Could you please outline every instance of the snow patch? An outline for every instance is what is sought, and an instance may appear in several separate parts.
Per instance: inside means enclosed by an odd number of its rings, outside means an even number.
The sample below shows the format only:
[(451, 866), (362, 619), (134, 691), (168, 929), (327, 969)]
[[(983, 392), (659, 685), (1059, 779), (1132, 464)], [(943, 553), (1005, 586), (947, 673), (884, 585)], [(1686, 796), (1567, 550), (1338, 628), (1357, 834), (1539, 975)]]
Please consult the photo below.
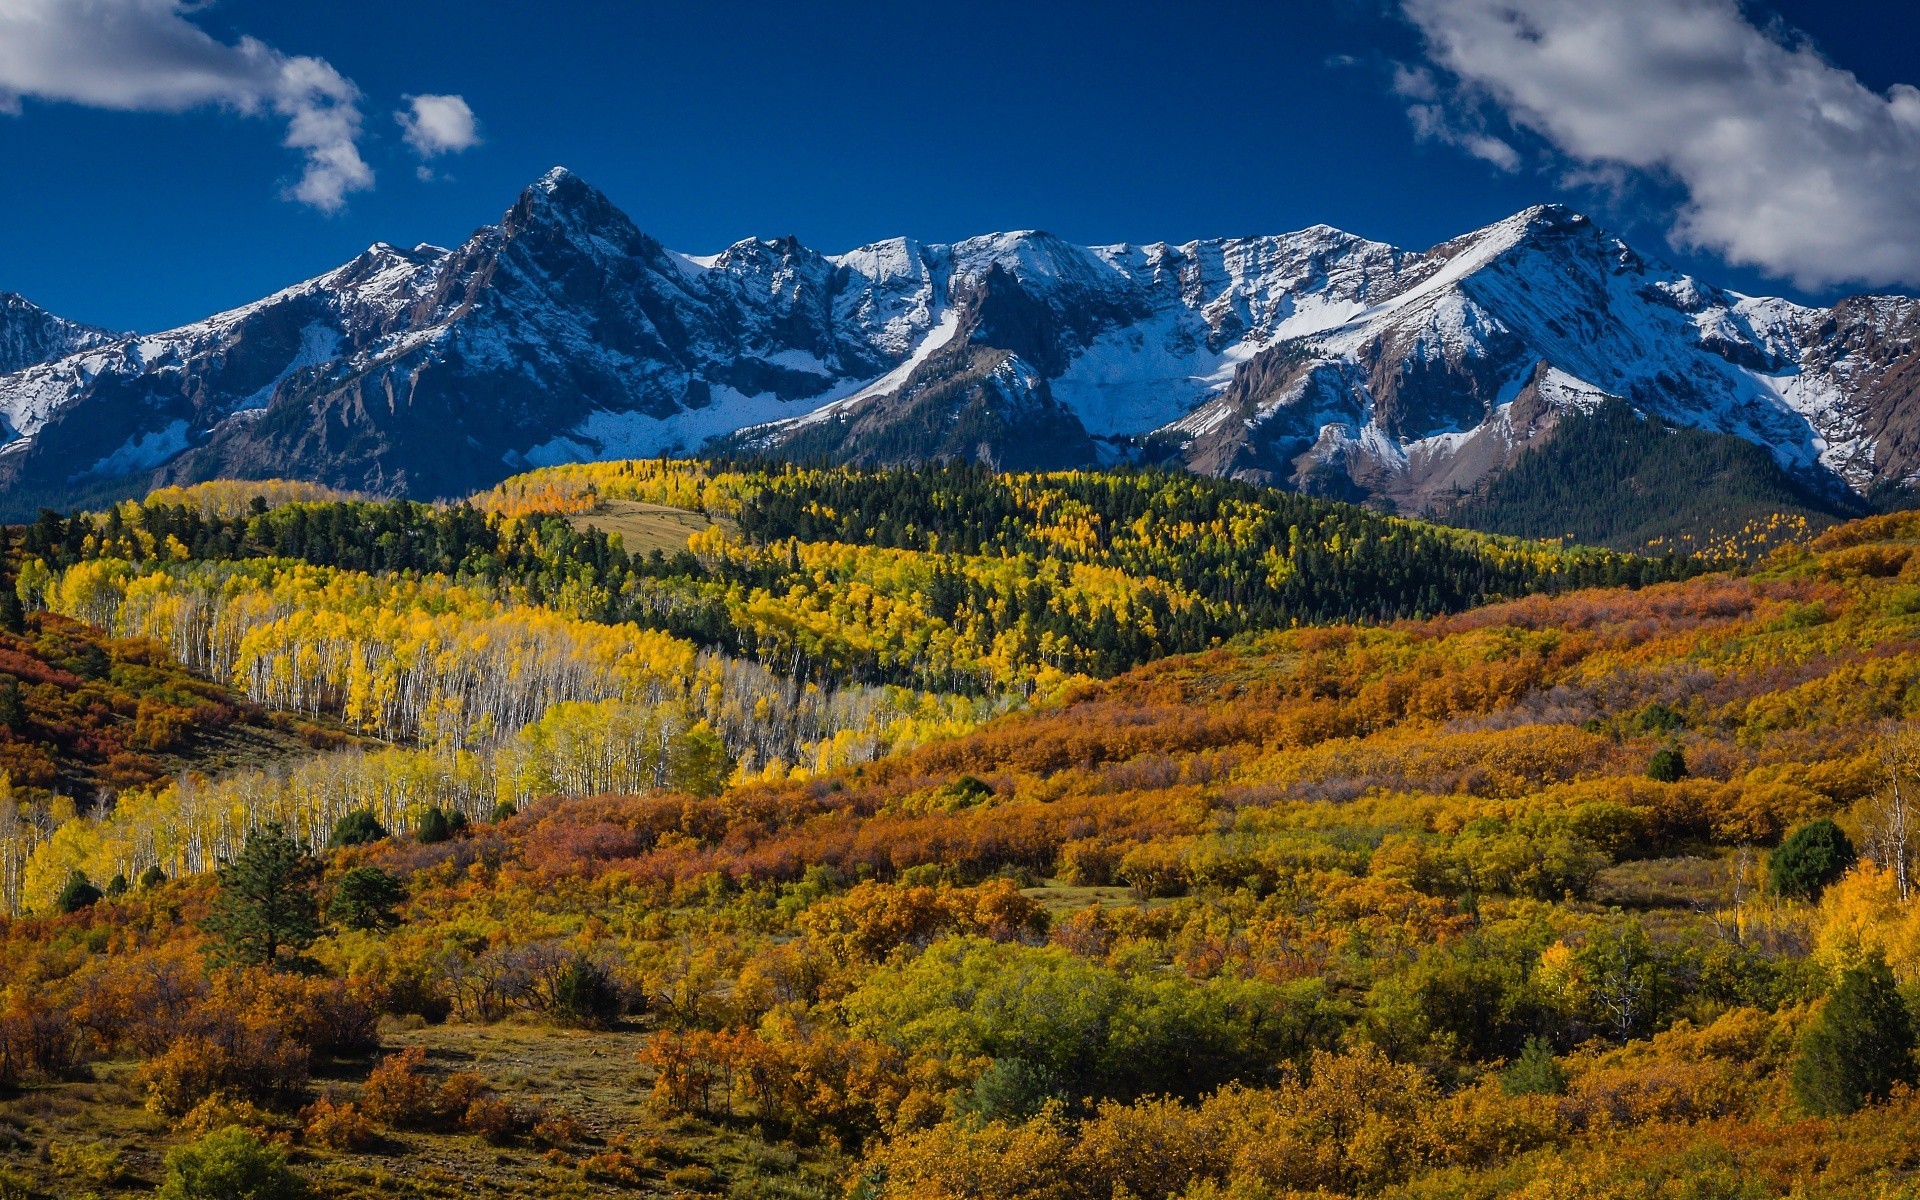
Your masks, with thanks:
[(131, 437), (111, 454), (97, 462), (84, 474), (88, 477), (107, 478), (122, 476), (160, 465), (188, 449), (188, 423), (184, 420), (176, 420), (159, 430)]
[[(825, 402), (808, 414), (794, 418), (788, 423), (790, 428), (798, 428), (820, 423), (868, 399), (897, 391), (906, 383), (915, 369), (925, 362), (938, 350), (950, 343), (958, 332), (960, 321), (958, 312), (950, 308), (942, 312), (934, 326), (920, 341), (906, 360), (885, 374), (863, 385), (854, 384), (855, 390), (837, 397), (831, 392), (822, 398)], [(765, 422), (746, 422), (751, 425)]]
[(663, 418), (635, 412), (594, 411), (568, 433), (506, 458), (507, 465), (516, 469), (624, 458), (635, 458), (694, 453), (709, 440), (735, 432), (744, 425), (769, 424), (790, 416), (797, 402), (783, 401), (769, 392), (748, 396), (722, 385), (712, 389), (712, 403), (699, 409), (684, 410)]
[(269, 383), (233, 404), (233, 412), (267, 407), (276, 389), (291, 376), (302, 370), (329, 362), (337, 356), (341, 339), (338, 331), (324, 325), (311, 323), (301, 329), (301, 346), (292, 359)]

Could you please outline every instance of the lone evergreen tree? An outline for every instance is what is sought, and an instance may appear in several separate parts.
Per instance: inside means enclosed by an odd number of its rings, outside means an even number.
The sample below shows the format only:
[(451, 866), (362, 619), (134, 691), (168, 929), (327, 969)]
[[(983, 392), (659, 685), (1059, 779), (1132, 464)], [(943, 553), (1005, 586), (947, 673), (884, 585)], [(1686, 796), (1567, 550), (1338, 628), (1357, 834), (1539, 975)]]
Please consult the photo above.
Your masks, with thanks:
[(1502, 1089), (1509, 1095), (1530, 1094), (1558, 1095), (1565, 1092), (1568, 1081), (1567, 1071), (1555, 1060), (1550, 1044), (1544, 1039), (1535, 1037), (1527, 1040), (1520, 1056), (1501, 1076)]
[(421, 844), (435, 844), (446, 841), (466, 830), (468, 823), (464, 813), (454, 810), (446, 810), (436, 807), (429, 807), (421, 815), (415, 829), (415, 840)]
[(378, 930), (391, 928), (399, 922), (395, 910), (407, 897), (405, 886), (398, 877), (378, 867), (364, 866), (352, 869), (343, 874), (336, 884), (326, 909), (328, 919), (346, 928), (356, 930)]
[(1850, 840), (1831, 819), (1822, 818), (1795, 829), (1769, 857), (1769, 875), (1774, 890), (1781, 895), (1817, 899), (1827, 886), (1839, 878), (1855, 862), (1856, 852)]
[(1877, 955), (1843, 974), (1816, 1019), (1802, 1039), (1791, 1083), (1799, 1104), (1815, 1115), (1845, 1115), (1889, 1094), (1895, 1082), (1916, 1082), (1915, 1041), (1911, 1018), (1884, 958)]
[(25, 611), (13, 582), (10, 578), (0, 577), (0, 631), (18, 635), (25, 632), (26, 624)]
[(250, 833), (240, 854), (218, 868), (218, 894), (204, 928), (219, 940), (218, 960), (241, 965), (275, 965), (283, 950), (303, 951), (320, 933), (315, 888), (320, 869), (317, 861), (276, 821)]
[(1660, 782), (1676, 782), (1686, 776), (1687, 768), (1683, 752), (1677, 747), (1669, 746), (1656, 750), (1650, 758), (1646, 773), (1649, 778)]
[(82, 871), (76, 869), (70, 875), (55, 900), (55, 907), (61, 914), (70, 914), (92, 906), (101, 900), (103, 895), (100, 889), (92, 883)]
[(373, 843), (387, 838), (390, 832), (379, 823), (374, 813), (369, 809), (362, 808), (350, 811), (337, 820), (328, 842), (330, 849)]
[(558, 1015), (575, 1023), (596, 1027), (605, 1027), (615, 1022), (624, 1010), (625, 1002), (617, 983), (605, 968), (583, 955), (577, 953), (556, 980), (554, 988), (554, 1008)]
[(0, 675), (0, 727), (15, 732), (23, 732), (27, 724), (27, 717), (17, 678), (11, 675)]

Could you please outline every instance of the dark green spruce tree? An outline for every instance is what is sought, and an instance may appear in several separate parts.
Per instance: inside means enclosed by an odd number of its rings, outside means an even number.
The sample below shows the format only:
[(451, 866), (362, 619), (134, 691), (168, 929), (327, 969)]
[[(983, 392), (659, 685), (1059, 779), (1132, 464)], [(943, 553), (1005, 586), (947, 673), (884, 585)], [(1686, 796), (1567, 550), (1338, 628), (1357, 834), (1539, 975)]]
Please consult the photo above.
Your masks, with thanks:
[(1851, 841), (1831, 819), (1821, 818), (1798, 828), (1788, 835), (1769, 858), (1769, 877), (1774, 890), (1781, 895), (1817, 900), (1826, 887), (1841, 877), (1856, 860), (1856, 851)]
[(1804, 1108), (1815, 1115), (1845, 1115), (1887, 1096), (1895, 1083), (1916, 1081), (1915, 1040), (1912, 1020), (1884, 958), (1878, 955), (1844, 973), (1802, 1039), (1791, 1080), (1795, 1097)]
[(360, 866), (347, 871), (338, 879), (326, 909), (328, 919), (345, 928), (353, 930), (386, 930), (398, 925), (397, 907), (407, 900), (407, 891), (400, 878), (378, 867)]
[(299, 952), (312, 944), (320, 932), (316, 887), (321, 868), (317, 860), (276, 821), (250, 833), (240, 854), (218, 867), (218, 891), (212, 911), (202, 927), (217, 939), (216, 960), (233, 965), (276, 965), (285, 951)]

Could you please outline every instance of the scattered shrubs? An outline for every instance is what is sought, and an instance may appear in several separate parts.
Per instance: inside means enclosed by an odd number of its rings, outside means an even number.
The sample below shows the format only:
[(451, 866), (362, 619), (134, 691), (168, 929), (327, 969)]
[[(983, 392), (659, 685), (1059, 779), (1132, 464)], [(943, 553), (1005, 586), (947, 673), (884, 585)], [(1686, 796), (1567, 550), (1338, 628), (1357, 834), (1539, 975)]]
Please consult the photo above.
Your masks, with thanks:
[(665, 1173), (663, 1180), (670, 1188), (689, 1191), (709, 1191), (720, 1183), (720, 1176), (709, 1168), (696, 1164), (690, 1164), (671, 1169)]
[(368, 1116), (393, 1128), (413, 1128), (437, 1122), (442, 1115), (438, 1106), (438, 1086), (425, 1067), (425, 1050), (419, 1047), (408, 1047), (383, 1059), (370, 1073), (363, 1087), (361, 1103)]
[[(157, 974), (144, 1025), (135, 1025), (145, 1036), (128, 1044), (152, 1055), (134, 1077), (147, 1090), (149, 1107), (175, 1117), (188, 1112), (212, 1095), (221, 1094), (274, 1108), (292, 1102), (306, 1085), (311, 1057), (361, 1053), (375, 1045), (375, 1011), (365, 996), (344, 981), (258, 970), (217, 974), (209, 987), (195, 990), (179, 977)], [(145, 992), (102, 994), (77, 1011), (90, 1028), (144, 1019), (133, 1015)], [(158, 1000), (176, 992), (169, 1005)]]
[(63, 1179), (87, 1188), (103, 1188), (112, 1186), (119, 1181), (124, 1173), (124, 1164), (118, 1152), (105, 1145), (53, 1142), (48, 1147), (51, 1164), (56, 1174)]
[(1795, 829), (1770, 856), (1768, 866), (1771, 885), (1779, 895), (1816, 900), (1827, 886), (1841, 877), (1856, 859), (1855, 848), (1845, 834), (1832, 820), (1823, 818)]
[(490, 1090), (484, 1079), (470, 1073), (454, 1073), (438, 1080), (426, 1070), (424, 1049), (409, 1047), (384, 1058), (369, 1075), (363, 1087), (360, 1104), (368, 1116), (393, 1129), (445, 1130), (460, 1126), (476, 1102), (487, 1098)]
[(497, 1096), (480, 1095), (470, 1101), (460, 1119), (460, 1128), (478, 1135), (493, 1144), (504, 1144), (516, 1136), (528, 1132), (534, 1125), (534, 1116), (511, 1101)]
[(534, 1140), (551, 1147), (561, 1147), (578, 1143), (585, 1139), (588, 1131), (581, 1121), (565, 1109), (543, 1106), (536, 1113), (530, 1133)]
[(307, 1141), (339, 1151), (357, 1151), (375, 1148), (381, 1141), (374, 1125), (356, 1103), (336, 1101), (332, 1096), (323, 1096), (300, 1113)]
[(215, 1093), (231, 1092), (269, 1103), (283, 1103), (299, 1093), (308, 1079), (309, 1053), (271, 1024), (247, 1018), (218, 1031), (220, 1038), (197, 1033), (179, 1038), (163, 1053), (143, 1063), (135, 1078), (147, 1091), (149, 1109), (172, 1116), (185, 1115)]
[(586, 1181), (628, 1188), (640, 1188), (647, 1184), (647, 1172), (652, 1164), (649, 1160), (635, 1155), (627, 1149), (615, 1148), (584, 1158), (579, 1166)]
[(204, 1099), (174, 1124), (175, 1132), (196, 1139), (229, 1127), (237, 1126), (264, 1135), (276, 1125), (272, 1115), (247, 1100), (217, 1091)]
[(284, 1152), (237, 1125), (208, 1135), (190, 1145), (175, 1149), (166, 1156), (164, 1179), (157, 1194), (160, 1200), (291, 1200), (299, 1194), (298, 1179), (287, 1166)]

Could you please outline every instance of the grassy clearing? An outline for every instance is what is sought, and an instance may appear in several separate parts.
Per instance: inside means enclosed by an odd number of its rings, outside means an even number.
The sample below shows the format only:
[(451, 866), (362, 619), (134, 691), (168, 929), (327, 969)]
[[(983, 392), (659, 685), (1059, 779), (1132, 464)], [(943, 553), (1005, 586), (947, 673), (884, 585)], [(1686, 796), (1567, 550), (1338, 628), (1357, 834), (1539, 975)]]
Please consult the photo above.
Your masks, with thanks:
[[(390, 1027), (384, 1032), (382, 1053), (421, 1045), (436, 1072), (468, 1071), (482, 1075), (502, 1097), (529, 1102), (536, 1098), (570, 1112), (586, 1130), (579, 1144), (548, 1150), (521, 1139), (501, 1146), (469, 1133), (386, 1132), (380, 1145), (365, 1152), (337, 1152), (306, 1143), (292, 1118), (267, 1133), (292, 1143), (289, 1157), (307, 1181), (312, 1200), (400, 1197), (404, 1200), (489, 1200), (496, 1197), (725, 1196), (748, 1200), (822, 1200), (840, 1195), (846, 1162), (830, 1151), (771, 1144), (755, 1126), (660, 1116), (648, 1102), (651, 1084), (635, 1063), (647, 1035), (637, 1030), (587, 1031), (508, 1023), (491, 1026)], [(0, 1100), (0, 1194), (31, 1198), (147, 1195), (162, 1179), (166, 1151), (191, 1139), (146, 1107), (130, 1062), (98, 1064), (92, 1078), (33, 1087)], [(312, 1091), (346, 1101), (357, 1097), (369, 1063), (316, 1072)], [(4, 1191), (9, 1178), (26, 1191)]]
[(568, 517), (569, 523), (576, 529), (584, 532), (588, 527), (596, 527), (609, 534), (618, 534), (629, 555), (645, 555), (656, 549), (669, 556), (686, 549), (689, 536), (719, 523), (705, 514), (658, 504), (634, 501), (613, 500), (605, 502), (594, 512)]
[(1133, 906), (1155, 907), (1166, 904), (1167, 900), (1150, 900), (1143, 902), (1135, 898), (1131, 888), (1124, 886), (1073, 886), (1054, 879), (1044, 881), (1042, 886), (1022, 889), (1022, 894), (1036, 901), (1054, 917), (1088, 908), (1098, 904), (1106, 907)]

